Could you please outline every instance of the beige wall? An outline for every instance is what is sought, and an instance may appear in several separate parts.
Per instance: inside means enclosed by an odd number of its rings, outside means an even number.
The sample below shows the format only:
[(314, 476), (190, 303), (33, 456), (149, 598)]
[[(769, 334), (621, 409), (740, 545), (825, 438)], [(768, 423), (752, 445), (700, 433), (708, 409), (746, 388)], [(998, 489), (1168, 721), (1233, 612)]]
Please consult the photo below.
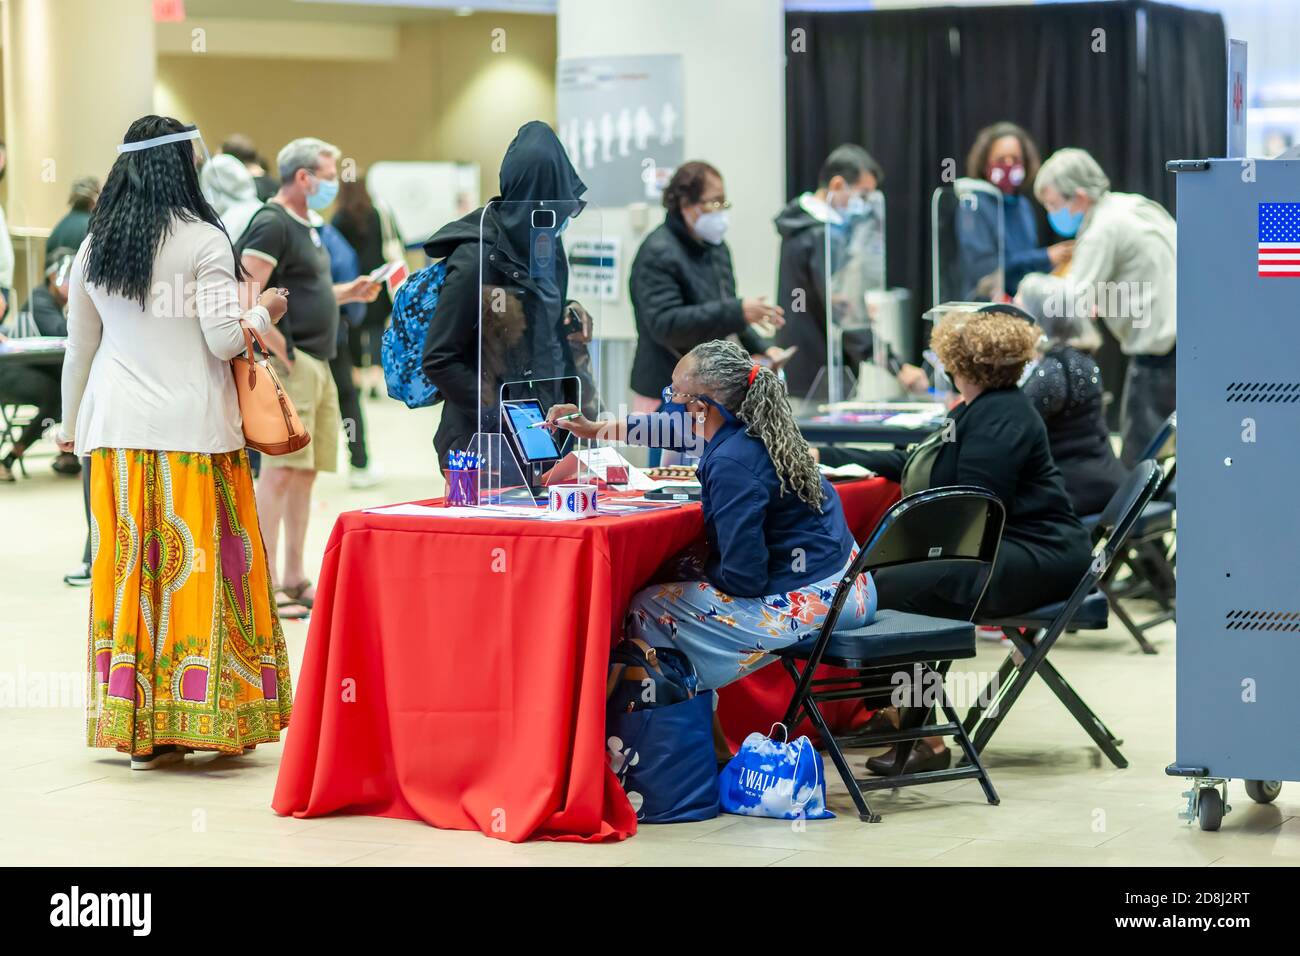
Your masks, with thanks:
[[(532, 118), (554, 123), (555, 18), (546, 16), (483, 15), (401, 26), (396, 59), (378, 62), (336, 62), (225, 57), (215, 52), (158, 56), (155, 107), (183, 120), (199, 123), (210, 149), (216, 149), (225, 137), (236, 130), (250, 135), (271, 162), (281, 145), (298, 136), (315, 135), (334, 143), (363, 167), (380, 159), (465, 161), (480, 164), (485, 199), (496, 191), (499, 160), (518, 126)], [(494, 29), (504, 29), (504, 52), (493, 52)]]

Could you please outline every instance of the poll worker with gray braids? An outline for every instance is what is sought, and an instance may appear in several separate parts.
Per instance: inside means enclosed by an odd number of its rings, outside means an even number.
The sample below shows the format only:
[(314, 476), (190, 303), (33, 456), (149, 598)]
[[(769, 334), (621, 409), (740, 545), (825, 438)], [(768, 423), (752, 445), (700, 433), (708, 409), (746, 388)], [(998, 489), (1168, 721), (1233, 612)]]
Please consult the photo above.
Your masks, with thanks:
[[(770, 368), (756, 364), (745, 349), (732, 341), (716, 340), (699, 344), (678, 361), (664, 394), (665, 412), (630, 416), (625, 422), (559, 421), (559, 417), (577, 411), (571, 404), (550, 408), (547, 420), (584, 438), (603, 438), (668, 447), (696, 446), (708, 551), (694, 579), (652, 585), (633, 596), (627, 618), (628, 636), (684, 652), (696, 668), (702, 689), (718, 689), (775, 660), (770, 653), (816, 633), (826, 617), (837, 585), (857, 550), (836, 493), (821, 475), (794, 420), (785, 385)], [(847, 630), (873, 621), (877, 594), (869, 574), (860, 575), (839, 619)]]

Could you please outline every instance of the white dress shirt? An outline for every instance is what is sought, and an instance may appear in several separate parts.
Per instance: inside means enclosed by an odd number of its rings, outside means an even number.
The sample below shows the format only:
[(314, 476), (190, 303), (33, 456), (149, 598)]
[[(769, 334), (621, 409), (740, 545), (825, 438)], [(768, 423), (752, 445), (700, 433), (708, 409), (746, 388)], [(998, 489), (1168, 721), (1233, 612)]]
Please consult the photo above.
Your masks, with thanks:
[(233, 451), (245, 446), (237, 396), (228, 360), (245, 350), (241, 318), (259, 333), (271, 327), (269, 313), (259, 305), (241, 314), (231, 243), (221, 230), (205, 222), (174, 219), (155, 257), (146, 306), (88, 283), (85, 274), (90, 237), (81, 245), (72, 268), (68, 309), (68, 347), (62, 375), (63, 417), (62, 438), (74, 440), (76, 454), (83, 457), (98, 447), (212, 453)]

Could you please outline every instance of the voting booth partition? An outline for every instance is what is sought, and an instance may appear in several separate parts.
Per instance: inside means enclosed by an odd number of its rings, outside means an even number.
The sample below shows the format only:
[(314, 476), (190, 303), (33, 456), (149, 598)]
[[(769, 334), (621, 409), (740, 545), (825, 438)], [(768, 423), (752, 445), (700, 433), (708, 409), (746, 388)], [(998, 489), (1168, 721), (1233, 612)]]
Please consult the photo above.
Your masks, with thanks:
[(1179, 433), (1178, 565), (1179, 587), (1176, 760), (1167, 772), (1191, 778), (1186, 817), (1213, 831), (1227, 810), (1228, 779), (1243, 779), (1249, 797), (1267, 803), (1277, 796), (1283, 780), (1300, 780), (1300, 751), (1291, 742), (1300, 723), (1300, 699), (1291, 683), (1300, 677), (1300, 610), (1295, 577), (1300, 548), (1300, 514), (1287, 495), (1300, 465), (1300, 448), (1295, 439), (1300, 418), (1299, 327), (1293, 320), (1300, 287), (1300, 161), (1217, 159), (1169, 163), (1176, 175), (1178, 219), (1178, 306), (1177, 397)]
[[(478, 377), (478, 429), (467, 451), (473, 453), (478, 492), (471, 504), (546, 507), (546, 490), (564, 487), (566, 494), (593, 487), (602, 475), (592, 468), (592, 453), (605, 442), (577, 438), (564, 430), (541, 427), (551, 406), (571, 404), (592, 421), (606, 412), (600, 360), (601, 296), (582, 294), (585, 263), (565, 255), (565, 244), (596, 244), (604, 237), (604, 220), (599, 209), (570, 199), (490, 203), (484, 207), (480, 223)], [(595, 495), (584, 499), (594, 513)]]
[(824, 282), (824, 315), (817, 318), (825, 324), (826, 354), (809, 358), (820, 366), (810, 385), (791, 395), (797, 406), (808, 412), (859, 401), (896, 398), (898, 387), (890, 367), (889, 353), (910, 358), (913, 352), (911, 297), (907, 289), (888, 288), (886, 269), (887, 261), (886, 239), (887, 213), (885, 195), (877, 190), (864, 200), (862, 208), (852, 212), (829, 209), (818, 270)]
[(828, 219), (823, 230), (823, 245), (820, 268), (824, 281), (824, 319), (826, 331), (826, 354), (816, 358), (823, 364), (807, 391), (801, 397), (811, 406), (840, 403), (856, 395), (861, 363), (873, 361), (871, 318), (868, 308), (868, 295), (886, 289), (886, 203), (882, 193), (874, 192), (856, 215), (828, 208)]
[(1005, 248), (1006, 210), (1004, 197), (994, 186), (981, 180), (962, 178), (951, 185), (935, 188), (930, 199), (931, 272), (931, 307), (937, 307), (940, 303), (957, 300), (998, 301), (1005, 293)]

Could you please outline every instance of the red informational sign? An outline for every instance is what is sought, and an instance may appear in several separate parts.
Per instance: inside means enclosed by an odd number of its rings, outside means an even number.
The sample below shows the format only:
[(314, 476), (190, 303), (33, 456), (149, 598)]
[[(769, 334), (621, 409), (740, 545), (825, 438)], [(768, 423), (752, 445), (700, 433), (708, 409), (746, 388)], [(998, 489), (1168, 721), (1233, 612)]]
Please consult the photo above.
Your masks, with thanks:
[(184, 0), (153, 0), (153, 17), (156, 22), (183, 22), (185, 18)]

